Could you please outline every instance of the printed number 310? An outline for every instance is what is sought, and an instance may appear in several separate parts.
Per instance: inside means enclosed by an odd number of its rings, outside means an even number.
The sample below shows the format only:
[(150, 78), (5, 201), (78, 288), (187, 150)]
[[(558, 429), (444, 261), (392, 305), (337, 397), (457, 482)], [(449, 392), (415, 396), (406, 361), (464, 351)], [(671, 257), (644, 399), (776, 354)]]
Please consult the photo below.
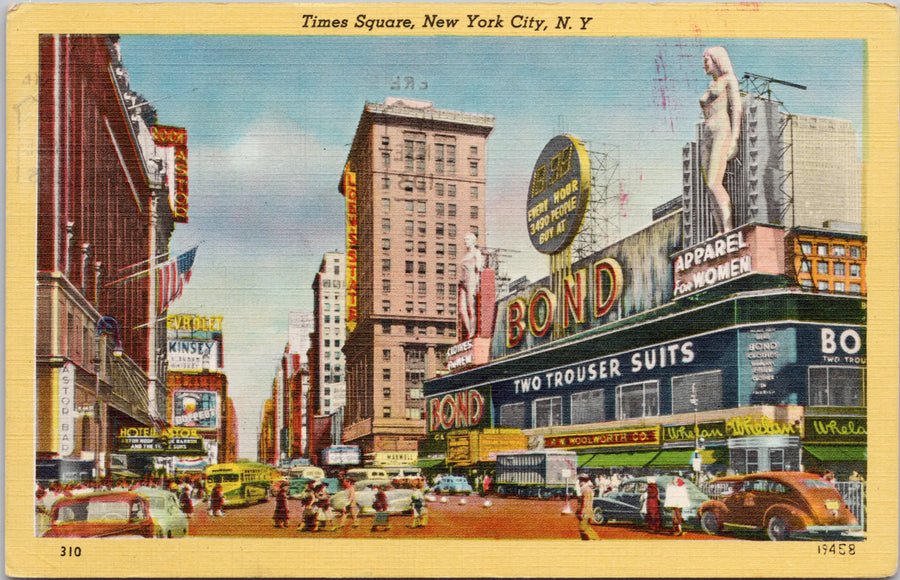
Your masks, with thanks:
[(81, 557), (81, 548), (78, 546), (61, 546), (61, 550), (60, 557)]

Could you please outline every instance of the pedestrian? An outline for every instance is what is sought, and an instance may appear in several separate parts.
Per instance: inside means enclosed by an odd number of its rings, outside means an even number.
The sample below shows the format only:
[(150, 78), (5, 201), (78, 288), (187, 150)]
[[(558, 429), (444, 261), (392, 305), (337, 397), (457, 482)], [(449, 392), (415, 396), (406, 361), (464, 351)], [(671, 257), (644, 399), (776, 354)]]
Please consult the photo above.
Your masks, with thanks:
[(210, 499), (210, 507), (209, 516), (220, 517), (224, 516), (224, 501), (221, 484), (216, 484), (212, 491)]
[(648, 479), (647, 489), (644, 495), (641, 512), (644, 514), (646, 523), (651, 531), (658, 532), (661, 527), (659, 492), (656, 482), (656, 478), (651, 476)]
[(578, 501), (575, 515), (579, 523), (579, 531), (583, 540), (587, 540), (600, 539), (590, 526), (590, 521), (593, 510), (594, 486), (589, 475), (585, 473), (578, 474), (578, 482), (576, 490)]
[(289, 513), (285, 488), (282, 484), (276, 493), (275, 506), (273, 517), (275, 527), (287, 528)]
[(316, 516), (315, 511), (315, 502), (314, 481), (310, 480), (300, 495), (301, 507), (301, 520), (298, 526), (298, 530), (302, 531), (307, 528), (309, 523), (313, 521)]
[(427, 523), (427, 516), (423, 492), (420, 488), (416, 488), (411, 497), (411, 504), (413, 516), (413, 521), (410, 526), (411, 528), (424, 527)]
[(483, 482), (484, 496), (488, 496), (491, 491), (491, 487), (492, 479), (489, 473), (486, 473)]
[(193, 512), (194, 510), (193, 505), (188, 488), (188, 486), (184, 486), (181, 490), (179, 501), (180, 500), (180, 508), (187, 518), (192, 518)]
[(688, 491), (684, 481), (681, 477), (676, 477), (671, 483), (667, 485), (665, 493), (664, 507), (673, 511), (673, 516), (672, 529), (673, 535), (684, 535), (682, 527), (683, 523), (682, 510), (690, 507), (690, 501)]
[(828, 483), (834, 487), (836, 482), (836, 479), (834, 473), (830, 470), (826, 470), (823, 476), (823, 479)]
[(316, 518), (313, 532), (317, 531), (329, 521), (333, 518), (330, 503), (330, 496), (327, 490), (325, 483), (319, 482), (314, 488), (314, 499), (316, 511)]
[(388, 500), (385, 492), (382, 486), (378, 485), (375, 489), (376, 490), (375, 497), (373, 504), (373, 508), (375, 511), (375, 517), (372, 526), (371, 531), (375, 531), (379, 527), (383, 527), (388, 530), (392, 528), (388, 522)]
[(341, 479), (341, 485), (345, 494), (347, 504), (341, 508), (341, 518), (338, 524), (333, 527), (332, 531), (336, 530), (345, 526), (348, 513), (351, 515), (353, 520), (352, 527), (359, 527), (358, 517), (359, 513), (359, 507), (357, 503), (356, 490), (352, 481), (345, 479)]

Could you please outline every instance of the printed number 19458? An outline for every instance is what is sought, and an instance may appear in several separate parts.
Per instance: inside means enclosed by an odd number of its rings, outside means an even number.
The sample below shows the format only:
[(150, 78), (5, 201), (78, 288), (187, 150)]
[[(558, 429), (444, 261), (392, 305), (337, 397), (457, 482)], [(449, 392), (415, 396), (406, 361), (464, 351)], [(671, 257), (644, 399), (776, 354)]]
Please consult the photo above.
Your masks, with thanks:
[(855, 555), (855, 544), (839, 543), (823, 543), (818, 545), (818, 555), (828, 555), (843, 556), (847, 555), (851, 556)]

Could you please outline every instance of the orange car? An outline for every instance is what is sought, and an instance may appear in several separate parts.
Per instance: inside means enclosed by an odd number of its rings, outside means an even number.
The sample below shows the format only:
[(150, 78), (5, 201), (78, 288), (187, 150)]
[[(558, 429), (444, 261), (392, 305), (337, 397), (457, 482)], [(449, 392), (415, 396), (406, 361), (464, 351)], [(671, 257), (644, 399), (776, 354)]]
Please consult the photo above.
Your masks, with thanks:
[(128, 492), (97, 492), (58, 499), (54, 504), (51, 513), (51, 528), (45, 532), (44, 537), (154, 537), (155, 526), (150, 513), (150, 507), (148, 499), (138, 493)]
[(726, 529), (745, 530), (764, 530), (770, 539), (776, 541), (798, 536), (838, 536), (862, 531), (862, 527), (843, 500), (837, 489), (817, 474), (802, 472), (779, 471), (759, 473), (728, 478), (732, 487), (717, 499), (708, 500), (699, 507), (700, 526), (707, 534), (717, 534)]

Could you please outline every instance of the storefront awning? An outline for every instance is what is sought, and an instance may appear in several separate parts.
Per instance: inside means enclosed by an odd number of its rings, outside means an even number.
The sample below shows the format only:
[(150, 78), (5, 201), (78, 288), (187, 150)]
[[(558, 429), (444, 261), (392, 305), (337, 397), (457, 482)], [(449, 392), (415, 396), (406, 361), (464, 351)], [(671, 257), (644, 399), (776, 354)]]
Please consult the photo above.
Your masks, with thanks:
[(804, 451), (812, 455), (820, 461), (850, 461), (863, 462), (867, 460), (867, 450), (866, 446), (860, 445), (803, 445)]
[(416, 465), (420, 468), (432, 468), (440, 465), (445, 461), (442, 459), (419, 459)]
[[(647, 464), (647, 467), (686, 468), (691, 468), (691, 457), (693, 453), (694, 449), (672, 449), (662, 451)], [(722, 447), (701, 450), (702, 465), (707, 465), (719, 463), (727, 463), (727, 448)]]
[(583, 464), (581, 457), (579, 467), (596, 468), (623, 467), (643, 467), (655, 457), (659, 452), (657, 451), (646, 451), (642, 452), (622, 453), (599, 453), (592, 456), (586, 454)]

